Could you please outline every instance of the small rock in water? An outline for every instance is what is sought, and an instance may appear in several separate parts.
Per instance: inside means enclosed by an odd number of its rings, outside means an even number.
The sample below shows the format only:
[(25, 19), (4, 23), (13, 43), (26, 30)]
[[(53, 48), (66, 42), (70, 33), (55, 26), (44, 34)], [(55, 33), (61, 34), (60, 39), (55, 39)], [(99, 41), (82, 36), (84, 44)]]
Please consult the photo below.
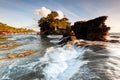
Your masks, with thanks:
[(13, 58), (20, 57), (24, 57), (32, 54), (36, 52), (32, 50), (28, 50), (28, 51), (20, 53), (17, 53), (9, 54), (6, 56), (0, 56), (0, 61), (2, 59)]

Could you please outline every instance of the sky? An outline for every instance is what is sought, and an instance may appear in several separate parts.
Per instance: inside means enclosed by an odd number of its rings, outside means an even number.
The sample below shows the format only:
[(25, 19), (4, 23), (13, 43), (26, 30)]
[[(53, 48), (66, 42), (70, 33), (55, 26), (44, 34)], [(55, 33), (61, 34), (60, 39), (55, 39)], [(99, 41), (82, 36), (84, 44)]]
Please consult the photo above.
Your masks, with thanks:
[(107, 26), (111, 27), (111, 28), (110, 32), (120, 32), (120, 0), (0, 0), (0, 22), (2, 22), (7, 24), (11, 26), (18, 27), (30, 28), (34, 29), (38, 31), (39, 30), (38, 26), (37, 21), (38, 20), (43, 16), (39, 16), (34, 14), (35, 10), (40, 9), (42, 7), (44, 7), (53, 11), (59, 10), (63, 12), (65, 16), (70, 20), (68, 21), (72, 23), (77, 21), (88, 20), (93, 19), (100, 16), (108, 16), (106, 23)]

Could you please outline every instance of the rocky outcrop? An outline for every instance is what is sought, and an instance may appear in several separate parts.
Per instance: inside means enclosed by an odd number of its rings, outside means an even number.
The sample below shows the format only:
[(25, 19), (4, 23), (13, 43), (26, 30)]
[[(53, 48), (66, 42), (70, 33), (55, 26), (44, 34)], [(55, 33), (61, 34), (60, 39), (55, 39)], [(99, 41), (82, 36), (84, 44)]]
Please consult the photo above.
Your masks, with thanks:
[(77, 39), (82, 39), (94, 41), (105, 41), (107, 36), (108, 36), (108, 32), (110, 29), (110, 27), (107, 27), (105, 24), (105, 22), (107, 18), (107, 16), (102, 16), (91, 20), (85, 21), (81, 21), (75, 22), (73, 26), (71, 26), (71, 28), (74, 32)]
[[(7, 44), (3, 44), (1, 45), (0, 46), (0, 50), (8, 50), (16, 48), (16, 47), (24, 45), (25, 44), (15, 44), (9, 45), (11, 44), (5, 45)], [(3, 38), (3, 40), (4, 40), (4, 39)], [(7, 42), (8, 42), (8, 41), (7, 40)]]
[(106, 39), (109, 33), (110, 27), (107, 27), (105, 24), (105, 22), (107, 18), (107, 16), (102, 16), (91, 20), (85, 21), (81, 21), (75, 22), (73, 26), (70, 27), (72, 28), (67, 28), (66, 31), (66, 33), (64, 34), (62, 39), (60, 43), (59, 41), (59, 44), (63, 44), (64, 42), (64, 44), (69, 41), (74, 41), (76, 39), (81, 39), (93, 41), (106, 41)]
[(31, 50), (29, 50), (24, 52), (18, 53), (9, 54), (5, 56), (0, 56), (0, 60), (5, 59), (9, 59), (13, 58), (22, 57), (28, 56), (35, 53), (35, 51)]

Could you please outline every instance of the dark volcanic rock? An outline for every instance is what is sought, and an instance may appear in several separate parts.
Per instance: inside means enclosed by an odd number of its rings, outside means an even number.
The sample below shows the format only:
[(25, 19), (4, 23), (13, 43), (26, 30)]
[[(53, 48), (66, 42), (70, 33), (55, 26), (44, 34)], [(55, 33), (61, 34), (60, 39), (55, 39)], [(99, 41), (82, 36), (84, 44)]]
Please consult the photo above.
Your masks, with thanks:
[(77, 39), (84, 39), (94, 41), (105, 41), (107, 36), (108, 36), (108, 32), (110, 29), (110, 27), (108, 27), (105, 25), (105, 21), (107, 18), (107, 16), (102, 16), (88, 21), (81, 21), (75, 22), (73, 26), (71, 26), (71, 28), (74, 32)]
[(65, 34), (64, 34), (62, 39), (60, 43), (59, 44), (65, 43), (69, 41), (72, 41), (76, 39), (82, 39), (94, 41), (106, 41), (106, 39), (109, 33), (108, 33), (110, 29), (110, 27), (107, 27), (105, 24), (106, 18), (107, 20), (107, 16), (102, 16), (91, 20), (85, 21), (81, 21), (75, 22), (73, 26), (72, 25), (70, 30), (70, 28), (67, 28)]

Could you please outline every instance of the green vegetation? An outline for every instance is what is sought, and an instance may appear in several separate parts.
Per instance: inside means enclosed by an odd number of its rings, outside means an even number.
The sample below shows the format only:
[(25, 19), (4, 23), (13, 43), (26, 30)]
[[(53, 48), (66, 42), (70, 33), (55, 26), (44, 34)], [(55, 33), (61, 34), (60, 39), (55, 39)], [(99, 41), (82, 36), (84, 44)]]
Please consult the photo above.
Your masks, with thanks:
[(57, 18), (58, 14), (57, 12), (53, 11), (49, 14), (48, 15), (47, 17), (42, 17), (38, 22), (39, 26), (41, 30), (41, 32), (45, 33), (43, 34), (48, 34), (53, 33), (60, 32), (61, 28), (63, 30), (64, 28), (64, 30), (69, 27), (70, 27), (70, 23), (69, 23), (67, 18), (63, 17), (65, 18), (59, 19)]
[(0, 34), (7, 33), (18, 33), (31, 32), (35, 32), (35, 31), (31, 29), (21, 28), (15, 28), (8, 25), (0, 22)]

